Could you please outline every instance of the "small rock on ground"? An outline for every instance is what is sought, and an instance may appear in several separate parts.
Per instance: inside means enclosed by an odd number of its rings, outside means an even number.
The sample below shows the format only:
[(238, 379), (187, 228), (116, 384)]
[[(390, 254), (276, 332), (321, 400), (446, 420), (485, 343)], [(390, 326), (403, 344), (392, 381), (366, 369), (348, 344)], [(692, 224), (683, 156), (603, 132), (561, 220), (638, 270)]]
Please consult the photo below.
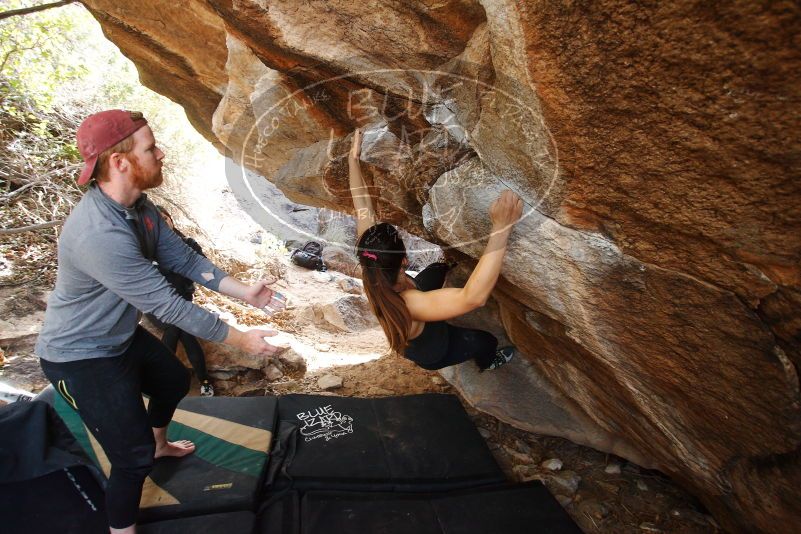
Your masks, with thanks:
[(649, 532), (659, 533), (664, 532), (664, 531), (656, 527), (653, 523), (646, 522), (639, 524), (639, 528), (644, 531)]
[(265, 377), (270, 381), (276, 381), (284, 376), (283, 372), (275, 365), (269, 364), (265, 370)]
[(557, 492), (570, 495), (574, 494), (578, 489), (579, 484), (582, 478), (571, 471), (563, 471), (565, 472), (555, 473), (549, 477), (551, 481), (556, 487)]
[(601, 503), (594, 499), (589, 499), (580, 502), (578, 505), (578, 509), (580, 513), (584, 513), (597, 520), (601, 520), (605, 518), (610, 514), (610, 510), (605, 504)]
[(316, 271), (313, 273), (313, 277), (318, 281), (323, 282), (329, 282), (332, 280), (332, 276), (329, 273), (325, 272)]
[(561, 469), (563, 465), (562, 461), (557, 458), (552, 458), (542, 462), (541, 466), (546, 469), (553, 471), (557, 471)]
[(362, 294), (362, 288), (351, 278), (343, 278), (338, 281), (338, 285), (345, 293), (358, 295)]
[(616, 463), (610, 463), (604, 468), (605, 473), (610, 474), (620, 474), (621, 472), (621, 468), (620, 464)]
[(329, 390), (338, 389), (343, 387), (343, 380), (340, 376), (333, 375), (327, 374), (318, 379), (317, 384), (320, 389), (325, 390)]
[(555, 497), (559, 504), (564, 508), (568, 506), (572, 503), (573, 499), (569, 497), (562, 495), (556, 495)]
[(277, 359), (281, 364), (285, 371), (293, 371), (305, 373), (307, 366), (305, 358), (290, 348), (278, 354)]

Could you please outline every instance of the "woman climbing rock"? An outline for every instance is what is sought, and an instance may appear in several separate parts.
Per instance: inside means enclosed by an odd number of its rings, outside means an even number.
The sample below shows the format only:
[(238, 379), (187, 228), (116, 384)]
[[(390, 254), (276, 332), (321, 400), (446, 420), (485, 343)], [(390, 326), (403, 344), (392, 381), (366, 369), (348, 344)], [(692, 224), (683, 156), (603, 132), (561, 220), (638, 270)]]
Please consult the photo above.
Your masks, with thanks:
[(497, 339), (487, 331), (457, 327), (446, 322), (484, 305), (497, 281), (512, 228), (522, 215), (522, 200), (511, 191), (504, 191), (492, 205), (489, 213), (492, 229), (486, 248), (465, 286), (461, 288), (443, 288), (448, 266), (443, 263), (431, 264), (413, 279), (403, 270), (408, 263), (405, 246), (396, 228), (389, 223), (377, 223), (372, 198), (361, 174), (360, 159), (363, 131), (355, 130), (349, 155), (349, 184), (357, 219), (357, 253), (362, 269), (365, 292), (392, 348), (425, 369), (436, 370), (473, 359), (481, 370), (494, 369), (510, 361), (516, 352), (512, 346), (497, 348)]

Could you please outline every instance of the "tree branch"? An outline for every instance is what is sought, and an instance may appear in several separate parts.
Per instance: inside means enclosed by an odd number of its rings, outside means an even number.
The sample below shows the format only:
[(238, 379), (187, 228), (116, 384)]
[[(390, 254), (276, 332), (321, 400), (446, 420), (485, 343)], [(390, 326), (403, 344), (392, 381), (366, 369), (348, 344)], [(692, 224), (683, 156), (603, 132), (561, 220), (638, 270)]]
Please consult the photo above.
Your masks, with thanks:
[(13, 47), (6, 53), (3, 59), (0, 63), (0, 73), (4, 69), (6, 64), (10, 58), (12, 54), (13, 54), (19, 50), (17, 47)]
[(61, 220), (55, 220), (44, 223), (28, 226), (16, 228), (6, 229), (0, 229), (0, 235), (8, 235), (24, 233), (30, 231), (55, 227), (60, 225), (65, 221)]
[(32, 50), (38, 47), (39, 42), (37, 39), (37, 43), (34, 44), (34, 46), (20, 48), (16, 46), (7, 52), (3, 60), (0, 64), (0, 72), (2, 72), (11, 56), (13, 54), (25, 51)]
[(0, 12), (0, 20), (1, 20), (15, 16), (19, 16), (37, 12), (66, 5), (77, 2), (79, 0), (62, 0), (57, 2), (22, 8)]
[(0, 197), (0, 204), (6, 204), (10, 202), (14, 198), (18, 196), (25, 191), (39, 184), (38, 182), (31, 181), (8, 193)]

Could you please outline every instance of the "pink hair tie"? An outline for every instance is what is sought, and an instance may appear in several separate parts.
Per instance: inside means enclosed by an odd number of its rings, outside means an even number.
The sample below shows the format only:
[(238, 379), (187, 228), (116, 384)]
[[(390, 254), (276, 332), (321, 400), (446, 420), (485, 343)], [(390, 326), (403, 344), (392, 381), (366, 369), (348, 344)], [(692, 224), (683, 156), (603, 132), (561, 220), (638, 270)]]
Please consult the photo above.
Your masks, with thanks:
[(369, 258), (373, 260), (377, 261), (378, 259), (377, 255), (366, 251), (362, 251), (362, 256)]

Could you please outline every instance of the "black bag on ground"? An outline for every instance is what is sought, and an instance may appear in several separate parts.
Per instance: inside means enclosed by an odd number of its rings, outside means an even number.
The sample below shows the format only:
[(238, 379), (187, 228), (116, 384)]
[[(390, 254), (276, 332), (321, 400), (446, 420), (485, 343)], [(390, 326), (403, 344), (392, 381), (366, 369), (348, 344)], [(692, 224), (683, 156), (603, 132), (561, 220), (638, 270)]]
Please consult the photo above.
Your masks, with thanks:
[(317, 256), (322, 256), (323, 246), (319, 242), (313, 241), (308, 241), (302, 246), (301, 250), (305, 252)]
[(102, 488), (87, 466), (77, 465), (64, 468), (34, 479), (0, 485), (0, 530), (5, 534), (48, 534), (56, 532), (63, 534), (107, 534), (109, 530), (105, 507), (105, 496)]
[(47, 403), (34, 400), (29, 402), (16, 402), (0, 408), (0, 530), (5, 534), (34, 534), (56, 532), (68, 534), (104, 534), (109, 531), (106, 517), (104, 492), (89, 459), (51, 407)]
[(322, 256), (323, 245), (315, 241), (310, 241), (305, 243), (302, 248), (294, 250), (289, 258), (297, 265), (312, 270), (325, 271), (326, 269)]

